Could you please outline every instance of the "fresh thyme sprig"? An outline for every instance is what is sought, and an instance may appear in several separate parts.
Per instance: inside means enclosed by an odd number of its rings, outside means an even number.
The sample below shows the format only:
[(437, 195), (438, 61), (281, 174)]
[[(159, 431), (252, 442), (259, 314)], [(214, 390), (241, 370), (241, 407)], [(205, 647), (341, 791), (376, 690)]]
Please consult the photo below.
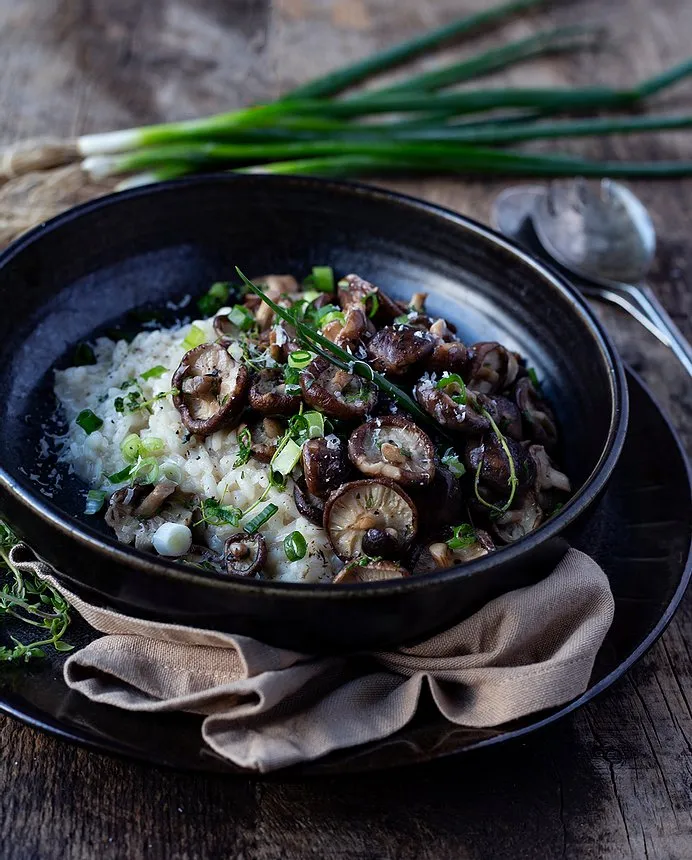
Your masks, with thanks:
[(510, 475), (508, 483), (510, 488), (510, 493), (508, 498), (502, 506), (495, 505), (483, 499), (479, 492), (479, 482), (483, 459), (480, 460), (476, 469), (474, 479), (474, 492), (477, 499), (482, 505), (489, 508), (498, 514), (503, 514), (510, 508), (516, 494), (518, 482), (514, 460), (510, 451), (505, 437), (499, 429), (495, 421), (486, 409), (480, 409), (481, 413), (489, 422), (494, 433), (500, 444), (507, 459), (509, 467)]
[(0, 646), (0, 663), (13, 663), (28, 662), (32, 659), (45, 656), (44, 647), (49, 646), (60, 652), (70, 651), (73, 647), (64, 641), (63, 637), (70, 623), (68, 604), (57, 591), (34, 575), (21, 572), (10, 560), (9, 552), (19, 541), (12, 531), (4, 522), (0, 521), (0, 616), (12, 617), (27, 625), (48, 631), (43, 639), (25, 643), (12, 636), (14, 647)]

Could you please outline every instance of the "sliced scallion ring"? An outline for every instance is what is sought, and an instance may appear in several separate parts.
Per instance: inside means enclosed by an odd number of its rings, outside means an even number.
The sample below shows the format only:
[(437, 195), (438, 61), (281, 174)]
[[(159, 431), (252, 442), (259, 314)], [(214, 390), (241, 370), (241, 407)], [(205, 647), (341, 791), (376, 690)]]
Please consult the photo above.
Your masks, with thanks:
[(288, 363), (289, 367), (297, 369), (304, 369), (314, 360), (315, 354), (308, 350), (296, 350), (298, 351), (291, 352), (288, 357)]
[(302, 559), (307, 554), (307, 544), (305, 539), (301, 533), (297, 530), (286, 536), (283, 542), (284, 550), (287, 559), (292, 562)]
[(106, 496), (106, 492), (99, 490), (91, 490), (87, 492), (86, 503), (84, 514), (89, 515), (93, 515), (99, 512), (103, 506)]
[(277, 472), (285, 478), (290, 474), (300, 458), (301, 454), (301, 448), (293, 439), (288, 438), (285, 443), (277, 453), (271, 463), (271, 468), (273, 472)]
[(161, 464), (159, 468), (160, 470), (160, 476), (179, 485), (183, 480), (183, 474), (181, 468), (175, 463), (169, 461)]
[(131, 478), (136, 481), (147, 484), (155, 483), (158, 479), (160, 471), (157, 460), (153, 457), (139, 458), (137, 463), (132, 467)]
[(129, 434), (123, 441), (120, 446), (121, 453), (124, 460), (128, 463), (133, 463), (136, 461), (140, 454), (142, 443), (139, 436), (136, 434)]
[(253, 534), (273, 516), (277, 513), (278, 508), (274, 503), (269, 503), (261, 512), (254, 517), (243, 527), (245, 532), (248, 534)]
[(165, 445), (163, 439), (151, 436), (153, 437), (147, 437), (141, 440), (141, 453), (146, 456), (155, 456), (163, 452)]

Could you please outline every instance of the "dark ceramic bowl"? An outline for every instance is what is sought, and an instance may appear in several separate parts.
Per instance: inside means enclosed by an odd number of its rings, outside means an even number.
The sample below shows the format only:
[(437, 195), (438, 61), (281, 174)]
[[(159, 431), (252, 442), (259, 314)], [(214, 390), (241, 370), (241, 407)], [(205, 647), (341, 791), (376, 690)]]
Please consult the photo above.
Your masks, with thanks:
[[(0, 507), (17, 532), (62, 573), (66, 584), (90, 599), (145, 616), (231, 631), (299, 650), (318, 651), (388, 647), (418, 639), (467, 615), (490, 597), (543, 577), (561, 556), (569, 539), (594, 509), (622, 450), (627, 424), (627, 397), (622, 366), (608, 339), (581, 298), (554, 273), (483, 226), (432, 205), (368, 187), (302, 178), (206, 176), (120, 193), (71, 210), (24, 236), (0, 256), (0, 300), (5, 310), (0, 321)], [(313, 264), (330, 264), (339, 272), (356, 271), (399, 298), (424, 288), (432, 310), (456, 323), (463, 341), (497, 340), (519, 351), (536, 369), (561, 423), (565, 466), (577, 491), (563, 510), (522, 541), (464, 566), (432, 575), (371, 585), (329, 586), (234, 580), (187, 568), (119, 545), (99, 519), (82, 515), (85, 487), (51, 458), (38, 458), (48, 435), (59, 430), (52, 390), (53, 367), (68, 365), (76, 344), (116, 325), (129, 325), (147, 309), (161, 308), (205, 291), (214, 280), (231, 278), (236, 264), (248, 273), (277, 272), (305, 273)]]

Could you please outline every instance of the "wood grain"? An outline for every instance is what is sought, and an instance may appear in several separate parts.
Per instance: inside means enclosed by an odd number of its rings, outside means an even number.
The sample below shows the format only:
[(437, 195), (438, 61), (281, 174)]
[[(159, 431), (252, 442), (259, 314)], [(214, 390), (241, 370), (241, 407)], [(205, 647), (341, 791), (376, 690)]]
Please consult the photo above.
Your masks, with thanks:
[[(90, 860), (214, 858), (336, 858), (340, 860), (550, 858), (691, 858), (692, 849), (692, 599), (687, 599), (664, 637), (624, 681), (573, 718), (525, 742), (425, 768), (369, 777), (295, 783), (242, 780), (173, 773), (91, 754), (0, 717), (0, 855), (7, 860)], [(61, 136), (208, 113), (263, 98), (395, 40), (487, 4), (482, 0), (398, 0), (278, 0), (146, 0), (0, 0), (0, 143), (45, 133)], [(686, 0), (588, 0), (548, 4), (547, 11), (524, 16), (492, 35), (475, 38), (456, 50), (462, 54), (507, 36), (520, 37), (545, 26), (588, 20), (608, 24), (614, 45), (597, 55), (537, 61), (496, 78), (498, 82), (628, 84), (688, 55), (692, 31), (692, 5)], [(690, 289), (692, 182), (634, 183), (634, 189), (652, 209), (661, 240), (652, 284), (687, 335), (692, 337)], [(692, 439), (691, 386), (665, 349), (621, 314), (604, 308), (601, 313), (627, 360), (645, 377), (680, 429), (690, 450)], [(385, 183), (484, 220), (501, 182), (428, 179)], [(615, 158), (691, 158), (690, 136), (672, 135), (566, 143), (562, 149)], [(689, 82), (666, 99), (666, 107), (691, 103)]]

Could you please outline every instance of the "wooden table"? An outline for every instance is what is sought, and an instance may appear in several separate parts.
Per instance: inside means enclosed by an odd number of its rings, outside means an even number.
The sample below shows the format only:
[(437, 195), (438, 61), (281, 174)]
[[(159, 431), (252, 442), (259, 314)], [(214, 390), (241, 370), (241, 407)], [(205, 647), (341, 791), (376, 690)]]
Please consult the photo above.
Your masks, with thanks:
[[(7, 860), (121, 860), (125, 858), (349, 858), (605, 858), (692, 858), (692, 594), (660, 642), (621, 683), (571, 719), (522, 743), (407, 772), (323, 782), (281, 783), (179, 774), (88, 753), (0, 717), (0, 855)], [(0, 0), (0, 142), (41, 134), (67, 135), (199, 115), (277, 95), (289, 86), (396, 39), (489, 4), (488, 0), (276, 0), (34, 0)], [(608, 24), (614, 42), (606, 54), (553, 58), (523, 66), (501, 80), (536, 84), (629, 84), (689, 55), (692, 32), (692, 5), (686, 0), (581, 0), (513, 21), (501, 34), (516, 37), (559, 23), (593, 21)], [(653, 284), (683, 330), (692, 338), (688, 269), (692, 264), (692, 180), (632, 184), (654, 214), (660, 242)], [(648, 380), (690, 444), (692, 440), (692, 387), (665, 349), (619, 312), (603, 312), (625, 358)], [(431, 179), (388, 184), (485, 220), (501, 182)], [(576, 142), (564, 147), (597, 156), (643, 158), (692, 157), (689, 135)], [(89, 192), (71, 187), (59, 203), (69, 204)], [(465, 51), (500, 38), (493, 34), (458, 48)], [(692, 105), (690, 82), (676, 90)]]

